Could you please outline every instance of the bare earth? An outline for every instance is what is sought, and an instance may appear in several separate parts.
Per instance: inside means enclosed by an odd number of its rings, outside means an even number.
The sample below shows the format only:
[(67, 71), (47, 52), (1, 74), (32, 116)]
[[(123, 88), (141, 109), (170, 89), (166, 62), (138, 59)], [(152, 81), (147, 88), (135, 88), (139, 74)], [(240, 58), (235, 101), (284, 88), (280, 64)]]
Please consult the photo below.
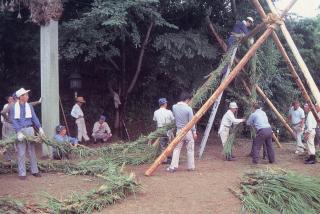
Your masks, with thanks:
[[(295, 147), (293, 144), (284, 144), (282, 149), (276, 148), (276, 156), (277, 160), (276, 164), (270, 165), (265, 160), (261, 160), (261, 164), (254, 166), (251, 163), (251, 158), (245, 156), (250, 152), (251, 144), (248, 139), (239, 140), (239, 145), (236, 146), (235, 153), (237, 161), (228, 162), (223, 160), (221, 153), (222, 148), (219, 141), (211, 140), (208, 144), (203, 159), (196, 161), (196, 171), (192, 172), (186, 171), (185, 148), (182, 152), (181, 166), (178, 171), (172, 174), (165, 171), (166, 165), (162, 165), (155, 173), (152, 177), (145, 177), (144, 172), (148, 167), (148, 165), (133, 167), (128, 167), (126, 171), (132, 171), (136, 173), (137, 178), (143, 186), (143, 190), (135, 195), (129, 197), (120, 203), (116, 204), (105, 209), (100, 213), (110, 213), (114, 214), (121, 213), (135, 214), (164, 213), (168, 214), (189, 213), (241, 213), (241, 204), (239, 200), (230, 193), (229, 188), (236, 188), (243, 174), (247, 171), (261, 169), (268, 167), (292, 170), (315, 176), (320, 176), (320, 164), (312, 165), (303, 165), (303, 157), (294, 155)], [(19, 198), (32, 203), (39, 202), (46, 202), (42, 195), (45, 191), (59, 198), (64, 198), (75, 192), (81, 192), (95, 187), (99, 185), (99, 180), (91, 177), (81, 176), (69, 176), (61, 174), (43, 174), (43, 178), (34, 178), (30, 175), (27, 181), (22, 181), (18, 180), (17, 175), (0, 175), (0, 196), (9, 195)]]

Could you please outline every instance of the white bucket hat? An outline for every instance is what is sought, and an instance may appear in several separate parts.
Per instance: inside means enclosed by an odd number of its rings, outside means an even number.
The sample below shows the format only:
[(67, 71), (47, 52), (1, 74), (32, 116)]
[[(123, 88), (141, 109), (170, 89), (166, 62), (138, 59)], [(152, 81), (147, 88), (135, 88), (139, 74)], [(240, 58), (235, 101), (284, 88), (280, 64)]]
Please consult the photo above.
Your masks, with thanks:
[(237, 104), (235, 103), (237, 102), (232, 102), (229, 104), (229, 108), (238, 108)]
[(255, 20), (251, 17), (249, 17), (245, 18), (253, 23), (254, 21)]
[(23, 88), (22, 88), (17, 91), (15, 92), (17, 93), (15, 93), (18, 98), (23, 95), (29, 92), (30, 92), (30, 90), (26, 90)]

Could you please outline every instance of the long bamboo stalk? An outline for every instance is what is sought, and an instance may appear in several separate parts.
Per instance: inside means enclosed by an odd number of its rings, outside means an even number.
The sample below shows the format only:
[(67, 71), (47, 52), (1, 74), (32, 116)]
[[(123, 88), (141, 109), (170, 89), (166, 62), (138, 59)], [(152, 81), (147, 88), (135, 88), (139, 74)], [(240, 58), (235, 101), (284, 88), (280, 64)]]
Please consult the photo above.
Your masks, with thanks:
[(282, 123), (284, 126), (295, 139), (295, 135), (293, 131), (286, 121), (280, 113), (276, 108), (271, 101), (266, 95), (261, 88), (257, 85), (256, 86), (256, 90), (259, 94), (267, 103), (270, 108), (271, 108), (278, 118)]
[[(316, 101), (320, 102), (320, 92), (315, 82), (312, 77), (308, 68), (301, 55), (292, 38), (285, 24), (286, 23), (280, 24), (280, 28), (289, 46), (302, 72), (311, 91), (311, 92), (316, 99)], [(272, 0), (266, 0), (270, 9), (275, 15), (279, 14), (277, 10), (271, 1)]]
[[(318, 123), (320, 123), (320, 118), (310, 97), (300, 78), (295, 69), (288, 55), (279, 38), (275, 32), (273, 32), (272, 35), (272, 37), (279, 51), (284, 58), (284, 59), (287, 64), (292, 76), (296, 83), (302, 94), (302, 95), (311, 108), (311, 110)], [(263, 19), (266, 18), (266, 15), (262, 7), (258, 1), (256, 0), (252, 0), (252, 1), (254, 4), (260, 15)]]
[(273, 27), (269, 27), (249, 50), (246, 54), (240, 61), (238, 64), (232, 71), (229, 75), (220, 85), (212, 95), (203, 105), (190, 121), (186, 125), (179, 133), (163, 152), (148, 169), (145, 173), (146, 176), (150, 176), (159, 166), (165, 159), (168, 155), (172, 153), (173, 150), (179, 142), (181, 142), (190, 129), (194, 126), (210, 108), (219, 96), (232, 81), (255, 53), (259, 47), (263, 44), (273, 31)]
[[(227, 46), (226, 44), (219, 34), (216, 30), (215, 26), (214, 25), (208, 17), (207, 18), (207, 24), (208, 22), (209, 29), (216, 39), (224, 51), (227, 51)], [(242, 78), (241, 80), (243, 85), (245, 89), (249, 96), (251, 95), (251, 91), (247, 84), (246, 83)], [(280, 148), (282, 147), (277, 137), (273, 132), (273, 136), (272, 137), (274, 141), (278, 146)], [(239, 62), (239, 59), (235, 58), (235, 61), (238, 62)], [(244, 71), (244, 68), (241, 69)]]

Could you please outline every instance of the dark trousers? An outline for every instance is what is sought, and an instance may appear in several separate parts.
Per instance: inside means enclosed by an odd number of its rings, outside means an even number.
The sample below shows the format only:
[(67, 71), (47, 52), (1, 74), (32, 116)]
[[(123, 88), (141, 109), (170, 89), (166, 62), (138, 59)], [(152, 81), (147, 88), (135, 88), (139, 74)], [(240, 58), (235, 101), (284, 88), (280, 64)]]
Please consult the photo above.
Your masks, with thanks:
[(273, 163), (275, 160), (275, 156), (272, 141), (272, 129), (270, 128), (264, 128), (257, 131), (256, 137), (253, 143), (253, 154), (252, 158), (253, 158), (252, 162), (256, 164), (259, 160), (259, 154), (262, 146), (265, 144), (268, 158), (270, 163)]

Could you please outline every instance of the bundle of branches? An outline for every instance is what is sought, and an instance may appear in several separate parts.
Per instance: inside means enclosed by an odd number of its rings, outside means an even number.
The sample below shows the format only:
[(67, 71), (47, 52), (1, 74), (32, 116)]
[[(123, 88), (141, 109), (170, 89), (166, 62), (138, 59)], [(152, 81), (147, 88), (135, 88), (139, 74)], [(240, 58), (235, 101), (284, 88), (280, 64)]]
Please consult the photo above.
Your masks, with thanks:
[[(51, 213), (91, 213), (95, 210), (100, 210), (109, 205), (115, 203), (115, 202), (124, 198), (129, 194), (136, 193), (140, 186), (135, 180), (134, 174), (127, 175), (123, 175), (122, 171), (119, 167), (108, 160), (100, 165), (97, 165), (96, 161), (92, 162), (82, 163), (78, 165), (78, 171), (73, 171), (73, 173), (78, 174), (93, 174), (103, 179), (104, 184), (97, 189), (92, 190), (84, 194), (75, 194), (71, 197), (67, 199), (63, 200), (59, 200), (51, 196), (47, 195), (48, 201), (47, 209), (49, 209)], [(98, 172), (104, 172), (101, 174), (95, 174)], [(93, 170), (90, 166), (96, 167)]]
[(293, 172), (288, 172), (281, 170), (274, 171), (272, 170), (255, 172), (246, 174), (240, 185), (240, 192), (232, 191), (243, 203), (245, 209), (250, 213), (265, 214), (284, 213), (297, 214), (306, 213), (313, 214), (320, 213), (320, 179), (318, 178), (297, 174)]
[[(82, 161), (78, 163), (67, 161), (40, 161), (38, 164), (40, 171), (45, 172), (62, 172), (73, 175), (89, 175), (98, 177), (103, 179), (104, 184), (97, 189), (92, 190), (83, 194), (76, 194), (65, 200), (59, 200), (47, 194), (48, 202), (44, 209), (38, 207), (41, 207), (34, 205), (34, 209), (38, 209), (42, 212), (51, 213), (91, 213), (95, 210), (100, 210), (108, 205), (112, 204), (119, 200), (124, 198), (128, 195), (137, 192), (140, 186), (135, 179), (134, 174), (127, 175), (123, 174), (122, 167), (117, 164), (113, 163), (111, 159), (107, 157), (105, 157), (92, 160)], [(22, 211), (16, 213), (25, 213), (29, 206), (13, 199), (3, 199), (3, 201), (0, 200), (0, 211), (2, 211), (2, 202), (3, 203), (7, 204), (3, 209), (13, 210), (14, 209), (21, 209)], [(16, 167), (16, 163), (14, 163), (14, 168)], [(30, 167), (28, 163), (26, 167)], [(7, 212), (0, 212), (3, 213), (9, 213)], [(8, 208), (13, 207), (12, 209)]]
[(22, 202), (16, 200), (11, 198), (5, 197), (1, 197), (0, 200), (0, 213), (11, 213), (13, 214), (18, 213), (27, 213), (27, 210)]

